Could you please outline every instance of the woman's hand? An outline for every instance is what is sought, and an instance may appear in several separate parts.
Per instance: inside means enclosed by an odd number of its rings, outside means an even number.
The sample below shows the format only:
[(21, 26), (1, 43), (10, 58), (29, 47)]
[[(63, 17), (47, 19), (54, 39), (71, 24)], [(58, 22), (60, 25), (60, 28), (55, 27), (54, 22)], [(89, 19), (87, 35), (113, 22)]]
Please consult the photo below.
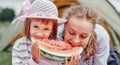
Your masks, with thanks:
[(77, 64), (80, 59), (80, 54), (73, 54), (73, 55), (70, 60), (69, 62), (67, 57), (65, 60), (65, 65), (77, 65)]
[(40, 51), (41, 50), (37, 47), (39, 47), (39, 43), (36, 42), (32, 44), (31, 49), (31, 53), (33, 60), (37, 63), (41, 62), (40, 61), (41, 56)]

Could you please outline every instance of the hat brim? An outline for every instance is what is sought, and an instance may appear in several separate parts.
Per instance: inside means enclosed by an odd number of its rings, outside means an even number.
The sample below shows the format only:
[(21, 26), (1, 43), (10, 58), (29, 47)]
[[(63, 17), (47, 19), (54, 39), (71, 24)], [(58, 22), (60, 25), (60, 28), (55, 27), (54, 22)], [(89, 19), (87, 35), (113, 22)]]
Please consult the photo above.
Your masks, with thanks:
[(38, 18), (49, 19), (53, 19), (57, 20), (58, 23), (63, 23), (67, 22), (67, 20), (63, 18), (55, 17), (49, 17), (37, 16), (24, 16), (25, 20), (27, 18)]

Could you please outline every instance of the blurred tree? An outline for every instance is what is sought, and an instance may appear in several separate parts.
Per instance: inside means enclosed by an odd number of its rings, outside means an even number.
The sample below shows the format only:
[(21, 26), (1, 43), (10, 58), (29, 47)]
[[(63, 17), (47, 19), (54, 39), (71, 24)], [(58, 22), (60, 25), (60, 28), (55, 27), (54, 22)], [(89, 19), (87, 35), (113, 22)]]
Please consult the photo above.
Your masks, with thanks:
[(7, 8), (3, 9), (0, 13), (0, 21), (12, 21), (15, 16), (15, 11), (12, 9)]

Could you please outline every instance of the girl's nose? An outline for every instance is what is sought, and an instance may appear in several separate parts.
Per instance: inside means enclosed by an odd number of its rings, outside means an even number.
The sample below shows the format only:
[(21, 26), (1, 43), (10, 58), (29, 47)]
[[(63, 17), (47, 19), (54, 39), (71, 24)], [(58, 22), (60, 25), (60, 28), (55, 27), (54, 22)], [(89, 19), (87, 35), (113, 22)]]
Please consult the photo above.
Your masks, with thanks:
[(44, 39), (44, 35), (43, 34), (39, 32), (39, 33), (36, 34), (37, 39), (42, 40)]
[(38, 36), (42, 36), (42, 32), (37, 32), (37, 34)]
[(44, 37), (44, 34), (41, 32), (37, 32), (36, 36), (37, 34), (37, 37), (42, 38)]

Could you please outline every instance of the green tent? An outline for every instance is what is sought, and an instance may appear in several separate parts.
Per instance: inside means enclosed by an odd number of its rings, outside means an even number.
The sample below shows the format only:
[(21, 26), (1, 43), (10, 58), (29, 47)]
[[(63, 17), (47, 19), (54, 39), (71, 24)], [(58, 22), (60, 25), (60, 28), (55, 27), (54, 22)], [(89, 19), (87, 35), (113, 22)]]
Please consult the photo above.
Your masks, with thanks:
[(110, 31), (110, 35), (111, 35), (115, 50), (116, 48), (117, 50), (120, 54), (120, 38), (119, 40), (120, 36), (120, 28), (119, 30), (120, 26), (120, 0), (77, 0), (79, 3), (92, 8), (95, 9), (107, 24)]

